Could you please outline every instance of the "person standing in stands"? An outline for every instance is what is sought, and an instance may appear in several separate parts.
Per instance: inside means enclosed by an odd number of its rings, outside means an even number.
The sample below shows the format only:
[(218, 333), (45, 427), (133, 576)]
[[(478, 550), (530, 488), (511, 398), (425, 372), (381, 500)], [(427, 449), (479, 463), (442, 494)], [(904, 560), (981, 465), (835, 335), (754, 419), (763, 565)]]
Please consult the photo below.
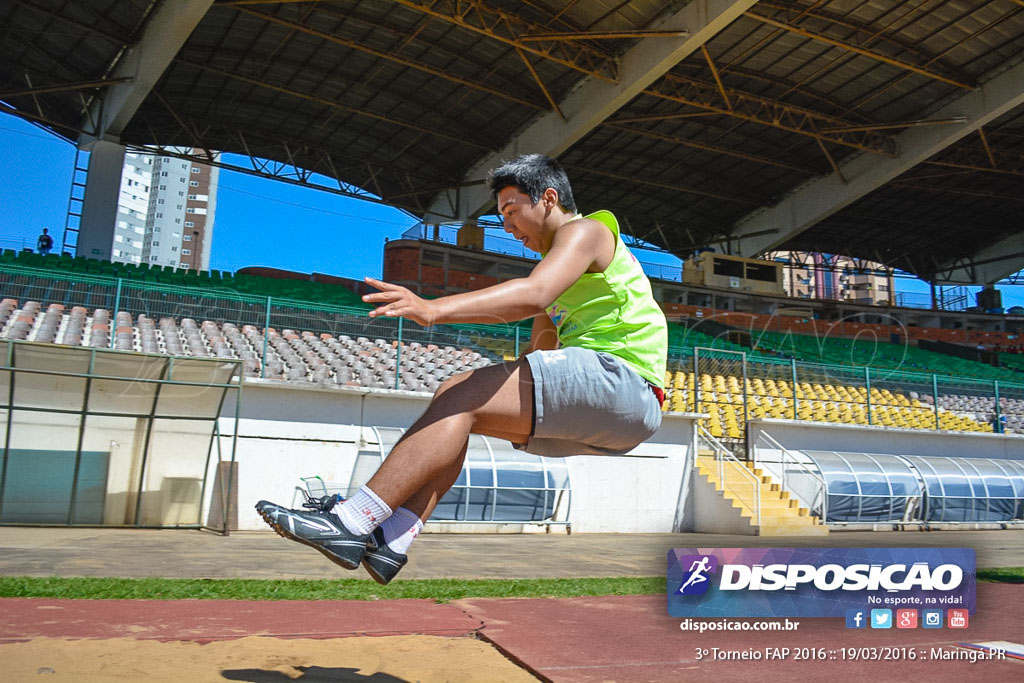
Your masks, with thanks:
[(45, 256), (49, 254), (52, 249), (53, 245), (52, 237), (48, 235), (48, 228), (42, 228), (42, 232), (37, 241), (37, 253)]
[(509, 440), (515, 448), (543, 456), (622, 455), (653, 435), (660, 425), (667, 356), (667, 324), (640, 264), (622, 242), (616, 217), (606, 211), (579, 216), (567, 176), (555, 160), (542, 155), (523, 155), (507, 161), (492, 171), (489, 180), (506, 231), (543, 257), (529, 275), (475, 291), (425, 301), (405, 287), (366, 278), (378, 291), (362, 298), (377, 305), (370, 317), (407, 318), (423, 326), (445, 323), (483, 323), (533, 318), (531, 341), (525, 353), (516, 361), (493, 365), (449, 377), (438, 389), (430, 405), (396, 445), (373, 477), (347, 501), (331, 495), (305, 503), (306, 510), (293, 510), (262, 500), (255, 507), (265, 521), (283, 537), (311, 546), (342, 567), (354, 570), (361, 562), (375, 580), (386, 585), (406, 563), (408, 548), (437, 504), (460, 475), (470, 433)]

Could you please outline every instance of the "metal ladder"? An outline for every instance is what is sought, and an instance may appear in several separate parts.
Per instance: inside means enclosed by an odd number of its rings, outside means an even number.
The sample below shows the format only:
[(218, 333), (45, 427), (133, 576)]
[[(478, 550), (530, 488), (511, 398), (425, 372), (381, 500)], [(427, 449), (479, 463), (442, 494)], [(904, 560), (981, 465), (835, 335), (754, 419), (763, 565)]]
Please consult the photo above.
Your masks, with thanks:
[(80, 230), (90, 153), (77, 146), (69, 194), (69, 199), (64, 230), (61, 245), (61, 253), (69, 252), (77, 256), (77, 242)]

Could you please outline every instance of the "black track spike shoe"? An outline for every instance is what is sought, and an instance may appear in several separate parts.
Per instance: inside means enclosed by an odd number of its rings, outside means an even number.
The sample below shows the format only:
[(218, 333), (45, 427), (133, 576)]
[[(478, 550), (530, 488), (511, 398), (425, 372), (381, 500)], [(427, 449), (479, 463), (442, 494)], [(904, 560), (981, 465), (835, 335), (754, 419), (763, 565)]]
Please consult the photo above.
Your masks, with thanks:
[(382, 529), (378, 528), (373, 532), (371, 540), (362, 561), (363, 566), (374, 580), (383, 585), (387, 585), (408, 561), (408, 556), (391, 550), (386, 544)]
[(336, 494), (319, 498), (310, 498), (304, 505), (308, 510), (289, 509), (261, 499), (256, 505), (256, 509), (266, 522), (282, 537), (301, 543), (316, 549), (336, 564), (346, 569), (356, 569), (362, 561), (370, 535), (355, 535), (347, 529), (339, 517), (330, 511), (340, 498)]

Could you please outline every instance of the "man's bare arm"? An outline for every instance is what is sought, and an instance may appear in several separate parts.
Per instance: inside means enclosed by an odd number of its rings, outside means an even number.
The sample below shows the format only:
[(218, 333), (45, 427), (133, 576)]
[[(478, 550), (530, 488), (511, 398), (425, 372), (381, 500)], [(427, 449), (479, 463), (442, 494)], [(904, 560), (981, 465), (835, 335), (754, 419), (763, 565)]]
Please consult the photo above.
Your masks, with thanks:
[(551, 319), (545, 314), (541, 314), (534, 317), (532, 327), (530, 343), (528, 348), (522, 353), (524, 355), (537, 350), (553, 350), (558, 348), (559, 342), (557, 335), (557, 331)]
[(420, 298), (405, 287), (367, 278), (367, 283), (382, 291), (363, 296), (363, 301), (380, 304), (369, 316), (405, 317), (423, 325), (446, 323), (508, 323), (536, 316), (583, 275), (601, 256), (608, 257), (614, 252), (614, 238), (606, 227), (596, 221), (581, 219), (565, 225), (557, 232), (550, 251), (526, 278), (518, 278), (479, 290), (428, 300)]

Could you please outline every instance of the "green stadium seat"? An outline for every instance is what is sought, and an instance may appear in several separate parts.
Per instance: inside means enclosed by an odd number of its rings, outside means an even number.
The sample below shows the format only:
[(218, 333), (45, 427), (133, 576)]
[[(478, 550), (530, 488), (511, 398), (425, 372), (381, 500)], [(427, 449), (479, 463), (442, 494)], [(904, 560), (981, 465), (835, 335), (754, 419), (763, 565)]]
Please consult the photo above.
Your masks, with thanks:
[(35, 253), (30, 250), (23, 250), (17, 254), (17, 261), (19, 265), (31, 267), (38, 267), (39, 264), (38, 257)]

